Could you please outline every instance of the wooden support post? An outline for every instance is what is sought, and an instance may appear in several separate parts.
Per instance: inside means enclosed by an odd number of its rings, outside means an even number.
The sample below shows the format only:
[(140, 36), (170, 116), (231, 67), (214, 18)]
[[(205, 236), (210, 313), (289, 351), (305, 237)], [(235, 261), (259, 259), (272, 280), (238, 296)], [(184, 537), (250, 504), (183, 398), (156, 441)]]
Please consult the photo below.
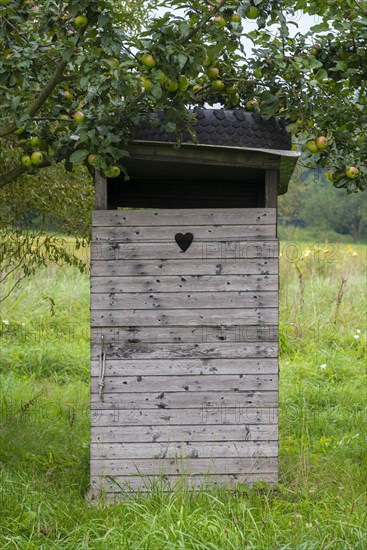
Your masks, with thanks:
[(107, 210), (108, 206), (107, 207), (108, 202), (107, 193), (107, 179), (102, 176), (98, 171), (95, 171), (95, 179), (94, 177), (95, 185), (95, 206), (96, 210)]
[(277, 208), (277, 201), (279, 178), (279, 170), (275, 169), (267, 169), (265, 177), (265, 208)]

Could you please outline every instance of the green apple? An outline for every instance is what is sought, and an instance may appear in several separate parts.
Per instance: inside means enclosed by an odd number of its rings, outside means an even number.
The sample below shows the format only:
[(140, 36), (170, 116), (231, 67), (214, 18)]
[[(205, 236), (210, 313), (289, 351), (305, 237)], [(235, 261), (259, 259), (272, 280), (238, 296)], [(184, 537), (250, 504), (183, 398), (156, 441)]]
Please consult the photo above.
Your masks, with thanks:
[(237, 93), (233, 93), (229, 95), (229, 100), (231, 104), (235, 106), (239, 104), (240, 102), (240, 95)]
[(142, 76), (138, 78), (141, 82), (144, 90), (146, 91), (150, 91), (152, 87), (152, 82), (149, 78)]
[(32, 160), (30, 156), (28, 155), (24, 155), (21, 157), (21, 161), (24, 166), (28, 167), (32, 164)]
[(157, 63), (153, 55), (149, 54), (146, 54), (142, 56), (141, 60), (142, 62), (146, 67), (151, 69), (151, 68), (155, 67)]
[(70, 101), (74, 98), (73, 97), (72, 93), (68, 90), (64, 90), (63, 93), (64, 97)]
[(202, 90), (203, 86), (200, 84), (195, 84), (193, 87), (193, 92), (196, 93), (200, 92)]
[(311, 46), (310, 53), (311, 55), (316, 56), (318, 55), (320, 48), (321, 47), (317, 44), (315, 44)]
[(259, 13), (259, 12), (258, 8), (254, 6), (250, 6), (250, 7), (246, 13), (246, 17), (249, 19), (255, 19), (258, 17)]
[(42, 141), (38, 136), (33, 136), (30, 140), (30, 145), (33, 147), (39, 147), (41, 145)]
[(317, 145), (315, 140), (309, 140), (306, 144), (307, 149), (312, 153), (315, 154), (319, 152), (319, 149)]
[(23, 126), (14, 131), (14, 134), (19, 135), (23, 134), (25, 132), (26, 128), (26, 126)]
[(360, 172), (358, 168), (354, 166), (349, 166), (346, 170), (346, 177), (349, 179), (353, 180), (357, 178)]
[(224, 27), (226, 26), (226, 21), (224, 17), (220, 15), (216, 16), (215, 16), (213, 21), (217, 26)]
[(228, 88), (227, 86), (225, 90), (229, 95), (233, 94), (236, 94), (237, 92), (237, 91), (236, 87), (232, 86), (228, 86)]
[(40, 151), (36, 151), (32, 153), (31, 158), (31, 163), (35, 165), (41, 165), (43, 161), (43, 156), (41, 152)]
[(218, 79), (212, 82), (212, 89), (215, 91), (219, 92), (224, 90), (225, 89), (225, 85), (223, 81)]
[(43, 151), (47, 151), (48, 147), (47, 143), (43, 140), (38, 137), (39, 136), (33, 136), (35, 137), (31, 138), (30, 143), (32, 147), (36, 147)]
[(255, 111), (258, 107), (258, 101), (255, 99), (253, 99), (246, 102), (246, 109), (249, 111)]
[(83, 28), (87, 26), (88, 25), (88, 21), (87, 17), (83, 15), (79, 15), (74, 19), (74, 23), (77, 28)]
[(186, 91), (189, 86), (189, 81), (185, 75), (180, 75), (178, 79), (178, 89), (181, 91)]
[(335, 179), (335, 172), (333, 171), (328, 171), (325, 173), (325, 177), (330, 181), (334, 181)]
[(70, 119), (69, 115), (65, 114), (60, 114), (58, 118), (61, 120), (70, 120)]
[(219, 69), (217, 67), (211, 66), (213, 67), (209, 67), (206, 72), (210, 78), (218, 78), (220, 73)]
[(159, 70), (156, 71), (156, 77), (158, 78), (158, 82), (161, 84), (162, 84), (166, 81), (168, 77), (167, 76), (163, 71), (159, 69)]
[(97, 155), (93, 153), (92, 153), (88, 155), (87, 160), (90, 165), (94, 166), (96, 161)]
[(309, 119), (307, 123), (307, 126), (310, 130), (314, 125), (314, 121), (313, 119)]
[(233, 13), (230, 18), (230, 21), (233, 23), (240, 23), (242, 19), (240, 15), (237, 13)]
[(168, 79), (165, 83), (165, 87), (168, 92), (173, 92), (177, 91), (179, 87), (179, 83), (178, 82), (174, 80)]
[(105, 170), (105, 175), (110, 178), (115, 178), (119, 176), (121, 172), (120, 168), (117, 166), (112, 166), (111, 168), (106, 171)]
[(73, 118), (77, 124), (82, 124), (84, 122), (85, 118), (85, 116), (83, 112), (79, 110), (78, 111), (74, 113)]
[(328, 141), (327, 137), (323, 136), (320, 136), (316, 138), (316, 144), (319, 150), (323, 150), (327, 148), (328, 146)]

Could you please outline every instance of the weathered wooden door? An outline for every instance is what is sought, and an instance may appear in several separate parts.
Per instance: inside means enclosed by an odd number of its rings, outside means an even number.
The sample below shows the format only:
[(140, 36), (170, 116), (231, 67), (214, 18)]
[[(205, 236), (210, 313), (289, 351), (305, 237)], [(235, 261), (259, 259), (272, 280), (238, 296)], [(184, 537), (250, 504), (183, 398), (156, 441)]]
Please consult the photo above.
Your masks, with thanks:
[(142, 475), (153, 478), (162, 474), (174, 483), (182, 472), (189, 474), (188, 481), (194, 487), (204, 483), (251, 483), (256, 480), (277, 481), (277, 429), (278, 375), (277, 352), (278, 312), (278, 250), (275, 209), (241, 209), (201, 210), (149, 210), (95, 211), (93, 217), (91, 304), (92, 357), (91, 400), (91, 481), (94, 492), (102, 489), (112, 494), (123, 488), (144, 488), (148, 482)]

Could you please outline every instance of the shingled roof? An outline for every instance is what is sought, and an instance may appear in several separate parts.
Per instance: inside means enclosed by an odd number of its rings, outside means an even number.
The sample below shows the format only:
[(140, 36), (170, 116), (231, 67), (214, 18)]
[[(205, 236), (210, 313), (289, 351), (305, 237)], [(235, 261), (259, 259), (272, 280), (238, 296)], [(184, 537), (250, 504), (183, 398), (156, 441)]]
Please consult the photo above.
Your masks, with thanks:
[[(284, 121), (275, 118), (267, 119), (258, 114), (241, 110), (206, 109), (194, 109), (197, 121), (195, 128), (198, 144), (237, 147), (245, 147), (261, 149), (284, 150), (290, 151), (291, 147), (291, 135), (286, 132)], [(159, 121), (163, 121), (163, 113), (153, 114), (155, 120), (153, 123), (148, 121), (141, 124), (135, 136), (135, 140), (169, 142), (175, 142), (176, 138), (167, 134), (163, 126), (159, 125)], [(182, 140), (187, 143), (193, 140), (187, 133)]]

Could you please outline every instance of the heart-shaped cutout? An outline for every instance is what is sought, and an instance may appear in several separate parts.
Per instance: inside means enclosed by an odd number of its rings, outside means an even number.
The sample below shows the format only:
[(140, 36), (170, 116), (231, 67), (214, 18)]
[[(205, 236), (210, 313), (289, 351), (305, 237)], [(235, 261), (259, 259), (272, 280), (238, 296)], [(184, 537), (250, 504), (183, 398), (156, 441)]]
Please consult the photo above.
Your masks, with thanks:
[(182, 251), (183, 252), (187, 252), (185, 251), (189, 248), (193, 241), (194, 237), (192, 233), (187, 233), (183, 234), (178, 232), (175, 236), (175, 240), (178, 245)]

